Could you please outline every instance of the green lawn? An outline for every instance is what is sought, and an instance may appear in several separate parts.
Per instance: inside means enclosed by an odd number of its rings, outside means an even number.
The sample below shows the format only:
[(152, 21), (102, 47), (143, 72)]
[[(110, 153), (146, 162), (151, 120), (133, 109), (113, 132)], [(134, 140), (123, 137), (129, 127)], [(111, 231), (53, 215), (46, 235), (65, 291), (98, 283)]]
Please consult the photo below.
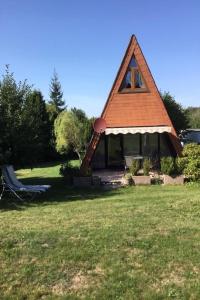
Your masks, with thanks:
[(17, 175), (23, 177), (25, 183), (49, 183), (53, 185), (51, 190), (33, 202), (24, 204), (9, 202), (0, 209), (0, 299), (131, 299), (200, 299), (200, 186), (168, 187), (159, 186), (143, 187), (130, 187), (112, 191), (92, 190), (83, 190), (68, 188), (59, 174), (59, 165), (48, 166), (31, 170), (19, 170)]

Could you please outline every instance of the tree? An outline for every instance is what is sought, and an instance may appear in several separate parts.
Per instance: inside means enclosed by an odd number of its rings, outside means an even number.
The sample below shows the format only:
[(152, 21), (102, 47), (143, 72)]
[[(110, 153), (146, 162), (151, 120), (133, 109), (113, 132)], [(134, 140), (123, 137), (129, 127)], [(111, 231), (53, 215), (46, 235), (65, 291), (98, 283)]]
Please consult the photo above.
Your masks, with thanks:
[(34, 89), (27, 98), (24, 104), (23, 109), (22, 115), (24, 127), (24, 135), (26, 138), (26, 142), (24, 145), (24, 158), (30, 163), (34, 163), (38, 161), (44, 161), (48, 155), (50, 147), (49, 142), (50, 144), (50, 137), (51, 135), (50, 130), (50, 126), (48, 116), (46, 109), (46, 105), (41, 92)]
[(1, 113), (0, 117), (1, 121), (0, 132), (0, 144), (1, 151), (2, 161), (8, 163), (20, 163), (20, 160), (23, 155), (22, 155), (21, 151), (23, 143), (25, 143), (23, 135), (23, 125), (21, 116), (24, 103), (31, 91), (31, 86), (27, 84), (26, 80), (16, 83), (14, 76), (9, 70), (9, 66), (7, 65), (3, 78), (0, 82), (0, 109)]
[(93, 129), (92, 127), (94, 120), (94, 118), (89, 119), (86, 115), (84, 111), (75, 107), (70, 110), (76, 115), (77, 119), (78, 117), (79, 122), (83, 124), (82, 129), (83, 140), (85, 141), (85, 142), (84, 146), (86, 150), (86, 148), (88, 143), (89, 143), (92, 133)]
[(189, 121), (189, 127), (195, 129), (195, 128), (197, 129), (198, 128), (199, 130), (200, 126), (200, 107), (188, 107), (185, 111)]
[[(81, 161), (81, 155), (83, 151), (85, 151), (87, 140), (85, 132), (86, 128), (86, 120), (82, 118), (84, 111), (80, 114), (76, 114), (77, 110), (72, 109), (74, 110), (68, 111), (64, 111), (60, 113), (55, 121), (55, 127), (56, 145), (57, 151), (61, 154), (65, 154), (71, 146), (73, 150), (77, 155), (80, 161)], [(81, 116), (80, 120), (77, 115)]]
[(63, 94), (60, 82), (59, 81), (58, 76), (55, 70), (54, 71), (53, 76), (51, 80), (50, 87), (50, 100), (46, 105), (46, 107), (50, 124), (51, 136), (50, 140), (51, 150), (51, 156), (55, 158), (58, 154), (56, 150), (55, 142), (54, 123), (59, 114), (60, 113), (65, 109), (64, 104), (65, 106), (65, 102), (63, 99)]
[(53, 76), (51, 80), (50, 87), (50, 99), (49, 104), (52, 105), (57, 113), (57, 115), (64, 109), (65, 101), (63, 99), (63, 94), (60, 82), (58, 78), (58, 76), (55, 70), (54, 71)]
[(163, 92), (165, 93), (161, 94), (164, 104), (171, 120), (175, 129), (178, 133), (182, 130), (187, 128), (188, 126), (188, 121), (187, 117), (183, 108), (180, 104), (175, 101), (174, 97), (171, 96), (169, 92)]

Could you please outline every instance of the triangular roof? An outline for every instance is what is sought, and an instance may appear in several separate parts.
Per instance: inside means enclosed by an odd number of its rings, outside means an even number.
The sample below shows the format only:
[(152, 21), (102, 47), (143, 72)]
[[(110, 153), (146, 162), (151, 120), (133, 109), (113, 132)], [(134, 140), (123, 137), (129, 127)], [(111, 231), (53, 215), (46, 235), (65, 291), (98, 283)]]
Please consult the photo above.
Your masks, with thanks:
[[(178, 155), (181, 151), (181, 145), (177, 137), (176, 132), (170, 119), (167, 112), (153, 77), (151, 73), (141, 49), (134, 34), (131, 38), (123, 59), (115, 80), (112, 87), (102, 113), (101, 116), (106, 122), (108, 128), (146, 126), (170, 126), (172, 130), (169, 136)], [(121, 86), (126, 75), (132, 58), (134, 58), (137, 64), (138, 69), (145, 83), (145, 89), (143, 90), (128, 91), (122, 92)], [(89, 162), (96, 146), (93, 145), (92, 150), (90, 145), (86, 154), (86, 160)]]

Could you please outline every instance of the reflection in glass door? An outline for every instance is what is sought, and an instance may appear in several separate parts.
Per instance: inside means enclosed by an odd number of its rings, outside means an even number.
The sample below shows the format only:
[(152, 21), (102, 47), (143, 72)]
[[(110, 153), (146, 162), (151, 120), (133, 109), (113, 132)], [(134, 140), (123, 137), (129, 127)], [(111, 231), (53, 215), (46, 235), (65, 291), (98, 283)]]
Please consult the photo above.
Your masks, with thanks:
[(138, 134), (127, 134), (123, 136), (124, 150), (124, 155), (127, 156), (136, 156), (140, 155), (140, 135)]
[(121, 139), (121, 135), (117, 134), (119, 135), (108, 135), (108, 167), (119, 167), (123, 165), (122, 150)]
[(145, 157), (153, 158), (157, 158), (158, 156), (158, 133), (148, 134), (150, 133), (146, 133), (142, 135), (142, 155)]

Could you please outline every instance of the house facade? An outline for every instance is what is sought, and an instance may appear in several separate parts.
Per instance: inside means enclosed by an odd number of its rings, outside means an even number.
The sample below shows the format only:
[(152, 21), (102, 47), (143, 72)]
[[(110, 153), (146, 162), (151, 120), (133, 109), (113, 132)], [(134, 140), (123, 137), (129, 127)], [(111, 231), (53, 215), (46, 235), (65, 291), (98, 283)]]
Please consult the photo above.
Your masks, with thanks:
[(158, 161), (163, 156), (178, 156), (181, 152), (182, 148), (172, 123), (169, 117), (154, 80), (141, 49), (135, 36), (132, 36), (107, 100), (101, 115), (101, 118), (105, 120), (106, 124), (105, 132), (101, 134), (94, 134), (89, 145), (82, 164), (82, 170), (90, 166), (95, 169), (102, 168), (115, 168), (124, 166), (125, 158), (128, 156), (141, 159), (147, 157), (154, 161)]

